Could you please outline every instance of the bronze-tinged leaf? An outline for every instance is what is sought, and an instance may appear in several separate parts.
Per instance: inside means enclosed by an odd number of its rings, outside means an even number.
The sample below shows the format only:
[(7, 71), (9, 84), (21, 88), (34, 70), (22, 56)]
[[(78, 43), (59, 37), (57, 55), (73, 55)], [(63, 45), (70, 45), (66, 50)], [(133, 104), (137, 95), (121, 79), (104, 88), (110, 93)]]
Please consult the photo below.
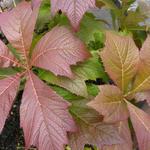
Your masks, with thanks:
[(140, 52), (140, 64), (136, 78), (135, 82), (133, 86), (133, 90), (130, 92), (141, 92), (146, 90), (150, 90), (150, 36), (148, 36), (142, 47), (141, 51)]
[(69, 106), (68, 102), (65, 101), (46, 85), (35, 75), (31, 72), (29, 72), (29, 76), (27, 81), (23, 95), (23, 96), (20, 115), (21, 113), (21, 127), (23, 127), (24, 134), (25, 136), (26, 146), (28, 149), (30, 145), (34, 145), (35, 146), (40, 150), (62, 150), (64, 149), (64, 145), (68, 143), (67, 135), (67, 131), (75, 131), (75, 125), (73, 120), (71, 116), (68, 111), (68, 106)]
[(127, 103), (130, 114), (130, 117), (135, 131), (139, 146), (139, 150), (149, 150), (150, 148), (150, 116), (148, 114), (134, 106), (134, 105), (128, 102)]
[(95, 0), (60, 0), (62, 1), (58, 0), (51, 0), (51, 12), (54, 16), (58, 10), (62, 10), (62, 12), (66, 13), (66, 14), (68, 17), (71, 23), (75, 30), (77, 30), (79, 27), (80, 22), (85, 12), (90, 8), (96, 7), (95, 6)]
[(102, 60), (104, 64), (106, 71), (109, 75), (123, 92), (126, 92), (129, 84), (136, 73), (138, 65), (139, 59), (139, 51), (135, 44), (133, 40), (130, 36), (124, 36), (118, 35), (114, 33), (110, 32), (106, 32), (106, 38), (105, 47), (101, 53)]
[(0, 16), (0, 26), (2, 31), (5, 35), (14, 48), (16, 48), (18, 52), (23, 58), (24, 59), (28, 59), (26, 58), (27, 56), (31, 45), (33, 34), (34, 28), (36, 21), (36, 20), (38, 13), (38, 9), (32, 10), (31, 5), (29, 2), (26, 2), (24, 1), (17, 5), (17, 7), (12, 10), (8, 12), (1, 13)]
[(103, 118), (99, 113), (92, 109), (87, 106), (86, 104), (88, 101), (89, 100), (85, 100), (81, 99), (83, 100), (77, 100), (72, 102), (73, 104), (70, 110), (71, 113), (76, 120), (76, 122), (78, 126), (78, 131), (74, 133), (69, 133), (69, 144), (72, 149), (70, 150), (83, 150), (85, 144), (90, 144), (95, 145), (99, 148), (102, 148), (102, 146), (107, 145), (118, 144), (123, 143), (123, 139), (120, 136), (118, 130), (117, 132), (117, 127), (111, 124), (107, 124), (102, 122)]
[(1, 132), (4, 126), (5, 122), (7, 118), (13, 102), (15, 98), (20, 82), (19, 79), (19, 75), (13, 75), (15, 76), (11, 76), (11, 77), (0, 80), (0, 132)]
[(95, 145), (99, 148), (102, 148), (102, 146), (107, 145), (111, 145), (116, 144), (123, 143), (123, 141), (120, 137), (118, 131), (117, 133), (117, 128), (116, 128), (112, 125), (102, 123), (96, 124), (89, 124), (89, 125), (82, 122), (81, 122), (77, 124), (80, 126), (79, 127), (78, 131), (74, 133), (70, 133), (69, 136), (70, 141), (69, 144), (71, 148), (71, 150), (83, 150), (85, 144), (90, 144)]
[(10, 53), (6, 45), (0, 40), (0, 67), (9, 67), (9, 66), (17, 63), (14, 59), (12, 55)]
[(133, 150), (132, 146), (133, 147), (131, 136), (130, 131), (128, 124), (128, 121), (120, 121), (122, 122), (118, 123), (118, 130), (120, 134), (120, 136), (124, 139), (124, 143), (116, 145), (106, 146), (101, 150)]
[(126, 105), (124, 101), (122, 93), (119, 88), (113, 85), (104, 85), (100, 86), (100, 92), (94, 100), (88, 103), (88, 106), (90, 106), (96, 110), (101, 114), (104, 115), (104, 122), (112, 123), (115, 122), (125, 120), (127, 119), (129, 115), (128, 112)]
[(35, 48), (33, 52), (32, 59), (32, 64), (35, 66), (43, 68), (48, 70), (52, 72), (56, 75), (61, 75), (69, 77), (72, 77), (73, 75), (70, 68), (70, 65), (74, 65), (78, 62), (88, 58), (90, 55), (88, 51), (86, 49), (84, 44), (67, 29), (64, 27), (55, 27), (42, 38), (39, 42)]

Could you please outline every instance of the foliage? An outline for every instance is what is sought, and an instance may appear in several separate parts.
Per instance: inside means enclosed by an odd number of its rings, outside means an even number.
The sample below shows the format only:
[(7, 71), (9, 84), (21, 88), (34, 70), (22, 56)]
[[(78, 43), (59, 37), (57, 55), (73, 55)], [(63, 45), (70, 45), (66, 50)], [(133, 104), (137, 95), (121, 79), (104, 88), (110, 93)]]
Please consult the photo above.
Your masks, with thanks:
[[(150, 150), (150, 115), (141, 108), (139, 108), (139, 102), (144, 101), (150, 108), (150, 52), (150, 37), (147, 31), (149, 30), (148, 26), (145, 22), (148, 17), (148, 11), (144, 11), (144, 6), (148, 9), (148, 5), (142, 1), (138, 1), (139, 7), (132, 11), (131, 6), (136, 1), (132, 0), (64, 0), (32, 0), (32, 2), (19, 2), (15, 8), (3, 9), (0, 13), (0, 28), (2, 36), (0, 43), (0, 128), (1, 133), (4, 128), (5, 122), (9, 115), (10, 110), (19, 91), (23, 91), (20, 108), (20, 125), (23, 130), (25, 142), (25, 150), (33, 146), (40, 150), (61, 150), (65, 149), (70, 150), (131, 150), (135, 149), (137, 139), (139, 150)], [(96, 12), (103, 13), (107, 12), (111, 18), (111, 20), (99, 16)]]

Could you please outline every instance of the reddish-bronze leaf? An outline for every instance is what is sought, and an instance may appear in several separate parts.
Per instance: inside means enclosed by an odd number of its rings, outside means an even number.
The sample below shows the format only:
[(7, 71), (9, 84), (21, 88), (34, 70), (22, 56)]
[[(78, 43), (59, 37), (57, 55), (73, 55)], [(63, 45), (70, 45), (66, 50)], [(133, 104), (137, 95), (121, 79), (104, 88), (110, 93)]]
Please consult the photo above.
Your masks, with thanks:
[(127, 108), (125, 103), (123, 97), (122, 93), (119, 88), (113, 85), (104, 85), (100, 86), (100, 92), (96, 98), (92, 101), (88, 103), (88, 106), (90, 106), (96, 110), (101, 114), (104, 115), (104, 122), (110, 122), (108, 123), (119, 121), (126, 120), (128, 117), (129, 116)]
[(35, 48), (33, 53), (32, 60), (32, 64), (38, 67), (40, 67), (49, 70), (55, 74), (56, 75), (63, 75), (68, 77), (72, 77), (72, 73), (70, 67), (70, 65), (73, 65), (80, 61), (82, 61), (90, 56), (91, 55), (87, 52), (85, 47), (83, 43), (76, 37), (67, 29), (64, 27), (56, 27), (53, 29), (44, 36), (39, 42)]
[(63, 150), (64, 148), (64, 144), (68, 143), (67, 135), (67, 131), (73, 131), (75, 130), (75, 126), (74, 122), (72, 118), (69, 114), (68, 112), (68, 108), (69, 104), (66, 102), (52, 90), (35, 76), (32, 72), (30, 72), (28, 78), (23, 95), (23, 97), (21, 107), (21, 126), (23, 127), (25, 138), (27, 148), (31, 145), (38, 146), (36, 147), (40, 150)]
[(78, 125), (78, 131), (75, 133), (69, 133), (69, 142), (72, 149), (70, 150), (83, 150), (85, 144), (90, 144), (95, 145), (99, 148), (100, 148), (105, 145), (119, 144), (124, 142), (123, 141), (119, 134), (119, 132), (117, 132), (117, 127), (111, 124), (107, 124), (102, 122), (103, 118), (104, 117), (94, 110), (88, 107), (86, 104), (89, 101), (81, 99), (83, 100), (77, 100), (72, 102), (73, 104), (70, 110), (71, 113), (74, 117), (75, 118)]
[(17, 90), (19, 86), (20, 81), (19, 80), (19, 75), (14, 75), (16, 76), (11, 76), (11, 77), (0, 80), (0, 133), (2, 130), (4, 125), (10, 110), (15, 97), (17, 92)]
[(150, 90), (150, 36), (148, 36), (142, 47), (141, 51), (140, 52), (140, 64), (136, 78), (135, 83), (134, 83), (132, 92), (136, 93), (137, 92), (141, 92), (146, 90)]
[(85, 12), (90, 8), (96, 7), (95, 6), (95, 0), (60, 0), (62, 1), (58, 0), (51, 0), (51, 11), (53, 15), (57, 13), (56, 12), (59, 10), (62, 10), (68, 17), (71, 23), (75, 30), (77, 30), (79, 27), (80, 22)]
[(105, 145), (111, 145), (121, 143), (123, 143), (123, 141), (120, 137), (117, 131), (117, 128), (116, 128), (112, 125), (102, 123), (96, 124), (87, 124), (83, 122), (79, 122), (81, 123), (78, 123), (79, 127), (78, 131), (74, 133), (70, 133), (69, 135), (70, 143), (71, 150), (83, 150), (85, 144), (90, 144), (95, 145), (99, 148), (100, 148)]
[(146, 113), (143, 111), (139, 109), (130, 103), (128, 101), (127, 103), (130, 114), (130, 117), (135, 131), (137, 138), (139, 146), (139, 149), (142, 150), (149, 150), (150, 148), (150, 116)]
[(118, 130), (120, 134), (120, 136), (124, 139), (124, 143), (116, 145), (106, 146), (101, 150), (133, 150), (132, 145), (133, 145), (132, 142), (130, 131), (128, 124), (128, 121), (120, 121), (122, 122), (118, 123)]
[(0, 14), (0, 26), (2, 31), (5, 35), (14, 48), (16, 48), (18, 52), (18, 53), (22, 55), (23, 59), (27, 59), (27, 56), (31, 45), (33, 34), (35, 24), (38, 13), (38, 9), (32, 10), (31, 5), (29, 2), (26, 2), (24, 1), (19, 4), (18, 4), (16, 8), (15, 8), (11, 11), (3, 13)]
[(111, 32), (107, 32), (106, 35), (105, 49), (101, 52), (101, 56), (106, 70), (109, 75), (123, 92), (126, 92), (129, 84), (136, 73), (138, 65), (139, 59), (139, 51), (135, 44), (133, 40), (130, 36), (122, 36)]

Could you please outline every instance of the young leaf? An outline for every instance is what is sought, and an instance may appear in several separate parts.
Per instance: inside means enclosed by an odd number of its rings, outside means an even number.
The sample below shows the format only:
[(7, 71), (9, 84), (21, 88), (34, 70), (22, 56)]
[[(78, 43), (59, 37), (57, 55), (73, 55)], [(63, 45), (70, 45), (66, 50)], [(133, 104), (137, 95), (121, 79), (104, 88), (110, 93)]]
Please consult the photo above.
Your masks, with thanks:
[(1, 132), (5, 123), (6, 118), (7, 118), (13, 102), (17, 92), (19, 85), (20, 82), (19, 79), (20, 78), (19, 75), (13, 75), (15, 76), (11, 76), (11, 77), (0, 80), (0, 132)]
[(121, 144), (108, 146), (106, 146), (101, 150), (133, 150), (132, 146), (133, 147), (131, 136), (130, 131), (128, 124), (128, 121), (120, 121), (122, 122), (118, 123), (118, 130), (121, 136), (124, 140), (125, 142)]
[(46, 69), (52, 72), (56, 75), (61, 75), (69, 77), (72, 77), (73, 75), (70, 68), (70, 65), (74, 65), (78, 62), (88, 58), (90, 55), (86, 50), (86, 49), (83, 43), (78, 39), (68, 30), (64, 27), (55, 27), (42, 38), (36, 46), (33, 52), (32, 61), (32, 65)]
[(52, 15), (55, 15), (56, 14), (58, 10), (62, 10), (62, 12), (66, 13), (66, 14), (68, 17), (71, 23), (75, 30), (78, 30), (80, 22), (85, 12), (90, 8), (95, 7), (95, 0), (60, 0), (62, 1), (58, 0), (51, 0), (51, 9)]
[(124, 37), (126, 36), (116, 35), (116, 34), (111, 32), (107, 32), (106, 35), (106, 41), (104, 50), (101, 53), (102, 60), (104, 64), (106, 70), (109, 75), (118, 86), (124, 92), (126, 92), (129, 84), (134, 76), (137, 70), (139, 59), (139, 51), (134, 42), (132, 38), (128, 36)]
[(8, 67), (12, 64), (17, 63), (14, 59), (12, 55), (10, 53), (6, 45), (0, 40), (0, 67)]
[(32, 72), (29, 72), (28, 76), (28, 80), (26, 84), (23, 96), (21, 107), (21, 127), (22, 125), (24, 131), (26, 144), (26, 145), (28, 149), (30, 145), (34, 145), (38, 147), (38, 149), (43, 150), (50, 150), (48, 149), (55, 150), (60, 150), (64, 149), (64, 144), (68, 143), (67, 135), (66, 131), (75, 131), (75, 126), (73, 120), (69, 114), (67, 110), (69, 104), (66, 102), (52, 90), (35, 76)]
[(14, 48), (16, 48), (19, 54), (21, 54), (22, 58), (27, 60), (27, 55), (28, 55), (32, 40), (34, 28), (36, 21), (36, 20), (38, 13), (38, 9), (32, 10), (30, 3), (24, 1), (24, 2), (21, 3), (17, 5), (17, 7), (9, 12), (7, 12), (0, 14), (0, 26), (2, 31), (5, 35)]
[(149, 90), (150, 88), (150, 36), (148, 36), (142, 47), (141, 51), (140, 52), (140, 61), (139, 65), (140, 64), (136, 78), (135, 82), (133, 86), (133, 91), (131, 92), (141, 92), (145, 90)]
[(129, 110), (132, 123), (135, 130), (136, 136), (138, 141), (139, 147), (140, 150), (149, 150), (150, 148), (150, 116), (143, 111), (139, 109), (133, 105), (131, 103), (127, 102), (128, 108)]
[(92, 101), (88, 103), (88, 106), (90, 106), (95, 109), (101, 114), (104, 115), (104, 122), (108, 122), (110, 123), (125, 120), (127, 119), (129, 115), (128, 112), (126, 105), (124, 101), (122, 93), (118, 87), (111, 85), (103, 85), (101, 86), (100, 87), (100, 92), (98, 96)]
[(69, 133), (69, 142), (72, 149), (73, 150), (83, 150), (85, 144), (90, 144), (95, 145), (99, 148), (103, 148), (101, 147), (105, 145), (119, 144), (123, 142), (122, 138), (120, 137), (116, 127), (115, 126), (111, 124), (107, 124), (102, 122), (102, 117), (97, 112), (90, 108), (85, 105), (88, 102), (85, 100), (78, 100), (74, 102), (73, 101), (73, 105), (70, 109), (71, 114), (74, 116), (78, 125), (78, 131), (75, 133)]

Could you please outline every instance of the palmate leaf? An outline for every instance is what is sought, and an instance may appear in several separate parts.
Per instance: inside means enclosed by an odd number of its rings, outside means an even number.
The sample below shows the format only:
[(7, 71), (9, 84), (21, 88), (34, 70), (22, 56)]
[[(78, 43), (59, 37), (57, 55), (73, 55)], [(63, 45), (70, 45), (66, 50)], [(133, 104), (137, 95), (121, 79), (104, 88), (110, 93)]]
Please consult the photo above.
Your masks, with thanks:
[(32, 40), (34, 28), (38, 14), (38, 8), (32, 10), (31, 5), (30, 6), (27, 2), (23, 2), (19, 4), (18, 5), (18, 6), (10, 12), (7, 12), (0, 14), (0, 26), (2, 31), (5, 35), (14, 48), (16, 48), (19, 54), (21, 54), (21, 55), (23, 59), (27, 59), (27, 56), (29, 52)]
[(118, 86), (123, 92), (126, 92), (128, 87), (129, 83), (136, 73), (138, 65), (139, 59), (139, 51), (134, 42), (132, 38), (128, 36), (120, 36), (115, 34), (111, 32), (107, 32), (106, 34), (106, 38), (105, 47), (103, 51), (101, 53), (102, 60), (104, 64), (105, 69), (109, 75)]
[(128, 101), (127, 105), (128, 103), (128, 107), (130, 114), (130, 116), (132, 121), (133, 127), (134, 127), (138, 142), (139, 146), (139, 149), (142, 150), (149, 150), (150, 148), (150, 116), (148, 114), (141, 110), (136, 107), (130, 103)]
[(0, 132), (1, 132), (4, 126), (5, 122), (6, 119), (8, 115), (12, 105), (15, 97), (17, 93), (18, 88), (20, 83), (19, 78), (20, 78), (19, 75), (13, 75), (15, 76), (11, 76), (11, 77), (0, 80)]
[(61, 75), (69, 77), (73, 77), (73, 75), (70, 68), (70, 65), (74, 65), (78, 62), (88, 58), (90, 55), (86, 50), (85, 45), (68, 30), (64, 27), (56, 27), (49, 32), (39, 41), (34, 50), (32, 57), (32, 65), (46, 69), (52, 72), (56, 75)]
[(75, 126), (73, 121), (71, 117), (67, 111), (68, 106), (69, 106), (67, 102), (66, 102), (59, 96), (41, 81), (31, 72), (27, 75), (29, 75), (24, 92), (21, 107), (21, 125), (23, 128), (25, 136), (26, 144), (27, 147), (29, 148), (30, 145), (34, 145), (38, 147), (41, 150), (51, 149), (52, 150), (61, 150), (65, 147), (63, 146), (68, 143), (68, 141), (66, 135), (66, 131), (75, 131)]
[[(104, 115), (104, 121), (107, 122), (125, 121), (130, 116), (138, 141), (140, 150), (148, 150), (150, 147), (150, 138), (149, 134), (150, 130), (149, 131), (150, 123), (150, 116), (144, 112), (128, 102), (128, 100), (132, 100), (134, 96), (135, 96), (137, 92), (145, 92), (150, 89), (150, 82), (149, 77), (150, 73), (149, 68), (150, 67), (149, 63), (150, 54), (148, 53), (149, 49), (149, 42), (150, 38), (148, 37), (139, 53), (137, 48), (131, 38), (126, 36), (125, 37), (111, 33), (107, 33), (106, 38), (106, 44), (104, 49), (101, 54), (104, 65), (106, 70), (110, 76), (117, 85), (118, 86), (110, 85), (104, 85), (100, 86), (100, 91), (99, 95), (94, 100), (87, 104), (99, 112), (99, 113)], [(106, 147), (106, 150), (111, 150), (123, 148), (126, 149), (131, 149), (131, 147), (128, 147), (130, 142), (126, 139), (126, 143), (119, 145), (115, 145), (110, 147)], [(137, 69), (138, 66), (138, 71)]]
[(90, 8), (95, 7), (95, 0), (60, 0), (62, 1), (58, 0), (51, 0), (51, 11), (53, 15), (57, 13), (56, 12), (59, 10), (62, 10), (62, 12), (66, 13), (66, 14), (68, 17), (71, 23), (75, 30), (78, 30), (79, 26), (79, 24), (85, 12)]
[(95, 145), (99, 148), (101, 148), (105, 145), (107, 145), (118, 144), (123, 143), (123, 139), (122, 139), (117, 131), (117, 127), (113, 126), (115, 125), (104, 123), (102, 121), (103, 117), (101, 116), (96, 112), (92, 109), (88, 107), (85, 104), (89, 101), (81, 99), (83, 100), (75, 100), (77, 101), (73, 102), (72, 101), (73, 105), (70, 109), (71, 114), (74, 116), (78, 125), (78, 131), (75, 133), (69, 133), (69, 144), (72, 149), (70, 150), (83, 150), (85, 144), (90, 144)]
[[(23, 93), (23, 97), (20, 111), (21, 125), (23, 129), (25, 137), (25, 142), (27, 150), (31, 145), (35, 145), (38, 149), (43, 150), (47, 149), (56, 150), (62, 150), (66, 144), (68, 144), (67, 132), (75, 131), (76, 127), (75, 126), (74, 121), (68, 111), (69, 103), (65, 101), (59, 96), (51, 89), (46, 85), (35, 75), (32, 72), (33, 65), (38, 67), (42, 67), (52, 72), (56, 75), (63, 75), (69, 77), (74, 77), (70, 66), (75, 64), (85, 59), (89, 58), (90, 54), (86, 49), (83, 43), (73, 35), (74, 34), (64, 27), (56, 27), (51, 31), (44, 36), (38, 43), (33, 50), (33, 53), (30, 54), (30, 46), (32, 41), (32, 37), (34, 25), (36, 21), (36, 17), (38, 9), (38, 8), (32, 10), (30, 2), (21, 2), (17, 7), (8, 13), (0, 14), (0, 20), (4, 20), (4, 22), (0, 22), (0, 26), (8, 39), (12, 45), (21, 56), (21, 62), (18, 62), (18, 65), (22, 67), (20, 76), (26, 79), (25, 88)], [(4, 93), (5, 102), (2, 98), (2, 104), (0, 103), (2, 111), (0, 115), (2, 115), (2, 120), (0, 126), (2, 131), (2, 129), (5, 121), (12, 103), (14, 96), (17, 92), (16, 87), (18, 86), (13, 84), (10, 89), (9, 93)], [(5, 85), (4, 81), (10, 82), (9, 78), (5, 78), (5, 80), (0, 80), (1, 86)], [(0, 48), (1, 52), (6, 51), (5, 48)], [(4, 111), (7, 102), (9, 107)], [(6, 22), (6, 18), (3, 17), (7, 15), (9, 19)], [(15, 82), (20, 82), (18, 77)], [(11, 22), (13, 25), (9, 26)], [(14, 23), (12, 23), (12, 18)], [(3, 112), (5, 113), (3, 116)]]
[(123, 99), (123, 95), (119, 88), (115, 86), (111, 85), (104, 85), (100, 86), (100, 92), (98, 96), (92, 101), (89, 104), (88, 102), (88, 106), (90, 106), (96, 110), (101, 114), (104, 115), (104, 121), (107, 122), (112, 123), (110, 122), (115, 122), (123, 120), (126, 120), (129, 116), (128, 111), (126, 107), (126, 105)]

